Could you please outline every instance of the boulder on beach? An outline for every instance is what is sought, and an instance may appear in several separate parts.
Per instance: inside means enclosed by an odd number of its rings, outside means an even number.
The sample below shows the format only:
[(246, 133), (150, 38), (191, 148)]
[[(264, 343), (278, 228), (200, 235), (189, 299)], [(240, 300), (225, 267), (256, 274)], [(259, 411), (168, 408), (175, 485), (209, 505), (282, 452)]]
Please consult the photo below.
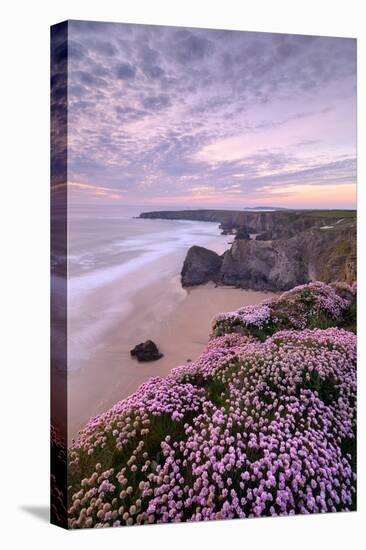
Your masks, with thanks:
[(146, 362), (153, 361), (160, 359), (163, 355), (158, 349), (155, 343), (151, 340), (147, 340), (147, 341), (139, 344), (134, 347), (130, 352), (132, 357), (136, 357), (138, 361), (142, 362)]

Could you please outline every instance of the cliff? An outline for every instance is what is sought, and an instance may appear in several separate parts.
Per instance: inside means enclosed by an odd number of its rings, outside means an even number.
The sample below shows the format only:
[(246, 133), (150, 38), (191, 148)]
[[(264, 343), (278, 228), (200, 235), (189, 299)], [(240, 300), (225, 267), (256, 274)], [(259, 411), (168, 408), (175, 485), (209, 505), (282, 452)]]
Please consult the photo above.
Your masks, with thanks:
[[(229, 249), (220, 257), (212, 256), (211, 280), (221, 284), (233, 285), (238, 287), (262, 290), (286, 290), (294, 286), (316, 280), (327, 282), (342, 281), (352, 284), (356, 279), (356, 222), (352, 220), (345, 220), (340, 223), (324, 226), (315, 226), (292, 237), (273, 240), (236, 240)], [(189, 249), (182, 271), (182, 285), (187, 286), (207, 282), (207, 277), (200, 279), (200, 259)], [(206, 273), (210, 272), (206, 265)]]
[(336, 222), (343, 219), (350, 220), (355, 219), (356, 215), (354, 211), (339, 211), (335, 210), (331, 211), (282, 211), (262, 212), (204, 209), (199, 210), (161, 211), (145, 212), (140, 214), (139, 218), (156, 219), (183, 220), (211, 222), (215, 222), (219, 224), (224, 233), (255, 234), (261, 239), (265, 240), (291, 237), (312, 227), (317, 227), (326, 226), (331, 222)]

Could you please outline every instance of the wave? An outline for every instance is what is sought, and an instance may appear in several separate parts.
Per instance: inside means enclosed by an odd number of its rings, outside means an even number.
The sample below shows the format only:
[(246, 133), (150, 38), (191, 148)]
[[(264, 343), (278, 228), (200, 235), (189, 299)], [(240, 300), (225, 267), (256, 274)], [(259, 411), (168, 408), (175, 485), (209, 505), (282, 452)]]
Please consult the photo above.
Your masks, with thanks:
[[(178, 222), (172, 222), (176, 227), (173, 235), (170, 230), (141, 236), (115, 240), (102, 250), (90, 251), (80, 254), (69, 254), (69, 261), (70, 267), (75, 265), (93, 268), (88, 272), (69, 277), (69, 291), (77, 294), (89, 291), (129, 275), (150, 263), (162, 257), (179, 251), (183, 251), (193, 244), (205, 244), (219, 234), (215, 226), (211, 231), (207, 231), (207, 223), (199, 222), (182, 223)], [(129, 258), (117, 263), (114, 261), (120, 254), (129, 253)], [(107, 264), (110, 258), (110, 265)]]

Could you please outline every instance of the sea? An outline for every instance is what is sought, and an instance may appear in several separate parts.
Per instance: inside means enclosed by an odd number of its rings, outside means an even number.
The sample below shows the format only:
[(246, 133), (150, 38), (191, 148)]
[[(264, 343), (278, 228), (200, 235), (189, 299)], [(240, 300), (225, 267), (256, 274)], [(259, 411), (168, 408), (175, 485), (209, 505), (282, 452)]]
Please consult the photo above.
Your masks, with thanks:
[(143, 210), (164, 210), (164, 206), (151, 207), (111, 205), (71, 205), (68, 216), (68, 368), (72, 373), (86, 366), (98, 349), (105, 344), (109, 331), (123, 320), (128, 323), (134, 304), (134, 298), (146, 287), (154, 284), (158, 290), (150, 299), (153, 304), (145, 304), (147, 313), (153, 309), (155, 318), (152, 322), (162, 320), (186, 294), (180, 283), (180, 274), (187, 251), (193, 245), (200, 245), (221, 253), (229, 247), (228, 237), (220, 234), (218, 223), (137, 218)]

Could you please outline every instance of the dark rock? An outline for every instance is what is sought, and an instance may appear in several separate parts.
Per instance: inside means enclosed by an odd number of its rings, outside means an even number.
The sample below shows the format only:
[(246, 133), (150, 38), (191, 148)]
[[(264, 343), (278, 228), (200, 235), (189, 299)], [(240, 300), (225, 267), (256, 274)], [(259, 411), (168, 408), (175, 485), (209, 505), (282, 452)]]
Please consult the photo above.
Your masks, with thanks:
[(143, 362), (154, 361), (160, 359), (164, 354), (160, 353), (155, 343), (151, 340), (147, 340), (146, 342), (136, 345), (135, 348), (130, 351), (131, 357), (137, 357), (138, 361)]
[(234, 234), (235, 231), (233, 230), (235, 229), (231, 222), (227, 222), (227, 223), (224, 222), (220, 224), (219, 227), (222, 231), (221, 232), (222, 235), (230, 235)]
[(272, 233), (270, 231), (266, 231), (268, 232), (264, 232), (259, 234), (258, 233), (255, 240), (262, 240), (260, 241), (272, 240)]
[(219, 275), (222, 262), (222, 257), (212, 251), (199, 246), (194, 246), (189, 249), (182, 268), (181, 277), (182, 286), (187, 287), (202, 284), (211, 281), (215, 282)]
[(237, 229), (236, 233), (235, 240), (248, 240), (250, 239), (250, 235), (248, 231), (245, 227), (241, 227)]

